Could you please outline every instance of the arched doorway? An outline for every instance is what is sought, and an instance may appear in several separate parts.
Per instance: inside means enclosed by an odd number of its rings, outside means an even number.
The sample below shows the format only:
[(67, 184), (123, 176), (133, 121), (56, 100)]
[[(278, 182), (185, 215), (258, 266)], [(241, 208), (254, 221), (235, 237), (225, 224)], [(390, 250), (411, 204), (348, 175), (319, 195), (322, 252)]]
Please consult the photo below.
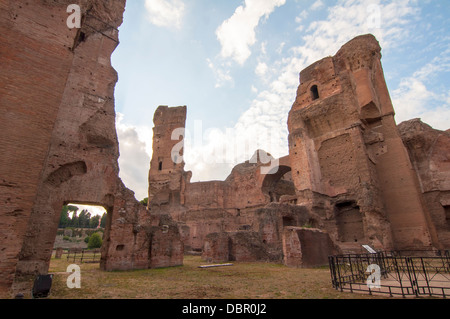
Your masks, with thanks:
[(363, 241), (365, 237), (363, 222), (363, 217), (358, 206), (355, 201), (348, 201), (346, 202), (338, 203), (335, 207), (335, 215), (338, 233), (339, 241), (344, 242), (348, 242), (357, 243)]
[(61, 259), (65, 255), (66, 259), (75, 262), (81, 262), (100, 263), (100, 250), (102, 247), (106, 225), (107, 210), (103, 206), (68, 203), (62, 207), (59, 223), (53, 248), (54, 253), (51, 258)]
[(282, 196), (287, 195), (295, 195), (295, 186), (292, 180), (291, 167), (284, 165), (279, 165), (276, 173), (272, 174), (267, 174), (263, 181), (262, 186), (262, 192), (269, 198), (270, 202), (280, 202)]

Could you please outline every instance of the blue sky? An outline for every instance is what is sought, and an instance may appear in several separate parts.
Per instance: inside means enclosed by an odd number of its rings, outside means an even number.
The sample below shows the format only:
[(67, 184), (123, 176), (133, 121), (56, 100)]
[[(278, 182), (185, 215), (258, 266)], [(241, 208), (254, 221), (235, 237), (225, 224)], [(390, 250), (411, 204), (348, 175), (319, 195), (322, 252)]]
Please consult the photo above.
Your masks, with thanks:
[(295, 99), (301, 70), (321, 58), (334, 55), (341, 46), (357, 35), (371, 33), (377, 37), (382, 47), (382, 61), (386, 79), (394, 105), (397, 123), (418, 117), (439, 130), (450, 129), (450, 4), (448, 0), (427, 1), (399, 0), (395, 1), (367, 0), (330, 1), (326, 0), (128, 0), (123, 24), (120, 28), (120, 44), (113, 55), (112, 62), (120, 77), (115, 92), (117, 119), (117, 128), (121, 155), (119, 159), (120, 175), (126, 185), (136, 193), (137, 200), (146, 197), (148, 173), (152, 143), (153, 113), (159, 105), (177, 106), (184, 105), (188, 107), (185, 150), (186, 169), (193, 172), (192, 181), (221, 180), (226, 178), (234, 165), (249, 159), (257, 149), (264, 149), (277, 158), (288, 154), (287, 133), (287, 115)]

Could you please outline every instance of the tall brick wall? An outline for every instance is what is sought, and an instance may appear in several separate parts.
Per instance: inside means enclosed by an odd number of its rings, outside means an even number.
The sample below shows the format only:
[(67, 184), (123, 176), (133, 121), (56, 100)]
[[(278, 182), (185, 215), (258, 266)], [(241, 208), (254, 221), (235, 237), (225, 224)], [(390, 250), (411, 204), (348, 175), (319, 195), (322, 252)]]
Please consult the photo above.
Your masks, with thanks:
[[(94, 1), (85, 7), (86, 11), (82, 28), (77, 32), (84, 33), (83, 40), (71, 49), (72, 61), (61, 99), (47, 154), (33, 207), (26, 238), (22, 248), (17, 269), (17, 274), (43, 273), (47, 271), (62, 205), (69, 203), (79, 203), (101, 205), (111, 212), (118, 178), (118, 143), (115, 128), (114, 91), (117, 75), (110, 62), (111, 55), (118, 44), (118, 32), (117, 27), (121, 24), (124, 1), (116, 1), (114, 6), (106, 8)], [(102, 21), (106, 9), (111, 14), (107, 21)], [(65, 6), (58, 6), (59, 10), (64, 14)], [(67, 29), (66, 23), (62, 23), (63, 27)]]
[(418, 119), (413, 119), (399, 124), (398, 128), (409, 155), (415, 171), (418, 177), (425, 204), (430, 214), (431, 223), (435, 226), (438, 239), (443, 248), (450, 248), (450, 130), (444, 131), (437, 130), (422, 122)]
[(152, 214), (134, 198), (134, 193), (126, 188), (118, 177), (118, 164), (119, 148), (115, 126), (114, 89), (118, 75), (111, 65), (111, 55), (118, 44), (118, 32), (125, 6), (125, 0), (82, 0), (78, 2), (82, 15), (81, 29), (69, 29), (67, 24), (69, 0), (13, 1), (0, 1), (0, 63), (3, 69), (0, 73), (1, 125), (5, 133), (1, 135), (0, 196), (2, 203), (0, 210), (0, 293), (11, 289), (14, 279), (19, 283), (23, 277), (47, 273), (62, 207), (66, 203), (101, 205), (108, 211), (107, 223), (102, 250), (102, 270), (146, 268), (182, 264), (183, 248), (177, 226), (166, 215)]
[[(371, 34), (355, 38), (343, 46), (334, 57), (325, 58), (302, 71), (296, 100), (289, 115), (289, 141), (292, 166), (294, 182), (298, 191), (298, 202), (310, 207), (321, 206), (331, 214), (336, 216), (339, 205), (354, 203), (358, 208), (362, 217), (361, 224), (354, 227), (365, 230), (363, 238), (355, 239), (353, 246), (361, 244), (359, 240), (377, 247), (403, 249), (437, 247), (439, 243), (429, 213), (424, 205), (417, 178), (394, 120), (394, 111), (385, 82), (380, 60), (381, 56), (379, 44)], [(325, 195), (330, 199), (326, 205), (315, 203), (313, 193)], [(331, 236), (340, 230), (331, 225), (330, 232)], [(340, 240), (343, 245), (351, 246), (352, 242)]]
[(159, 106), (155, 112), (154, 118), (153, 139), (153, 155), (150, 163), (149, 178), (149, 203), (161, 208), (161, 206), (182, 205), (184, 200), (184, 189), (186, 182), (190, 180), (190, 175), (184, 172), (183, 150), (184, 144), (184, 133), (186, 117), (186, 107), (178, 107), (170, 108), (166, 106)]
[(66, 7), (55, 5), (48, 6), (44, 1), (29, 2), (6, 0), (0, 2), (0, 64), (2, 68), (0, 75), (0, 105), (1, 109), (0, 124), (2, 131), (0, 138), (1, 159), (0, 168), (0, 247), (0, 289), (4, 290), (9, 287), (13, 279), (22, 244), (25, 238), (34, 200), (37, 195), (39, 183), (42, 176), (42, 170), (48, 154), (53, 131), (72, 65), (74, 54), (68, 49), (72, 46), (77, 31), (68, 29), (65, 22), (67, 18)]
[[(170, 139), (171, 131), (185, 122), (186, 109), (160, 107), (155, 114), (154, 152), (149, 177), (151, 206), (169, 213), (179, 225), (182, 238), (188, 250), (203, 251), (205, 259), (218, 261), (237, 257), (232, 254), (236, 249), (242, 252), (255, 243), (253, 258), (264, 255), (256, 252), (261, 249), (275, 260), (280, 257), (282, 250), (282, 234), (286, 227), (313, 227), (326, 231), (338, 251), (359, 252), (362, 244), (368, 244), (377, 249), (410, 249), (439, 248), (448, 241), (447, 224), (450, 209), (445, 182), (438, 187), (424, 189), (423, 185), (435, 176), (445, 180), (445, 161), (440, 158), (446, 146), (445, 134), (440, 135), (437, 155), (430, 159), (411, 162), (394, 119), (394, 111), (386, 85), (381, 64), (381, 48), (373, 35), (364, 35), (349, 41), (332, 57), (324, 58), (301, 71), (297, 97), (289, 114), (289, 156), (279, 159), (278, 173), (266, 175), (260, 172), (261, 163), (250, 161), (235, 166), (226, 181), (190, 183), (188, 178), (180, 184), (180, 176), (191, 176), (183, 168), (166, 161), (174, 144)], [(311, 260), (315, 260), (314, 249), (306, 251), (304, 247), (311, 245), (320, 250), (311, 237), (305, 236), (303, 246), (296, 245), (299, 254), (311, 254)], [(176, 205), (170, 203), (174, 193), (178, 194)], [(418, 154), (411, 145), (409, 153), (424, 157)], [(439, 172), (431, 172), (429, 167), (439, 167)], [(296, 253), (288, 250), (284, 251), (285, 257)], [(236, 234), (245, 241), (232, 240)], [(164, 165), (158, 171), (158, 161)], [(421, 170), (417, 165), (427, 167)], [(154, 192), (158, 188), (162, 191)]]
[[(154, 153), (149, 174), (149, 207), (142, 206), (118, 178), (118, 143), (115, 128), (114, 91), (117, 75), (111, 65), (110, 56), (118, 44), (118, 27), (122, 22), (125, 0), (82, 0), (83, 23), (81, 29), (69, 29), (66, 24), (68, 0), (27, 2), (4, 0), (0, 2), (0, 98), (2, 134), (0, 138), (1, 155), (0, 172), (0, 292), (9, 289), (14, 279), (20, 276), (47, 272), (61, 209), (65, 203), (96, 204), (106, 207), (108, 216), (101, 266), (105, 270), (162, 267), (182, 264), (184, 247), (181, 239), (192, 248), (203, 249), (208, 234), (219, 233), (221, 254), (236, 259), (281, 259), (283, 228), (308, 224), (328, 231), (330, 238), (344, 248), (352, 239), (379, 248), (421, 248), (448, 244), (450, 206), (447, 173), (448, 131), (433, 139), (433, 151), (427, 157), (416, 150), (421, 138), (402, 136), (408, 147), (409, 157), (395, 124), (393, 110), (382, 72), (379, 45), (372, 36), (359, 37), (345, 45), (335, 56), (321, 60), (302, 71), (296, 101), (288, 117), (290, 156), (279, 160), (281, 172), (269, 178), (260, 172), (261, 163), (246, 162), (236, 166), (225, 182), (189, 183), (191, 172), (184, 172), (184, 162), (174, 162), (173, 149), (178, 144), (181, 156), (183, 143), (179, 135), (172, 139), (173, 130), (185, 128), (186, 108), (158, 108), (154, 120)], [(288, 177), (278, 189), (275, 185), (288, 172)], [(355, 225), (357, 237), (349, 225)], [(285, 204), (269, 202), (290, 201)], [(282, 192), (272, 196), (274, 190)]]

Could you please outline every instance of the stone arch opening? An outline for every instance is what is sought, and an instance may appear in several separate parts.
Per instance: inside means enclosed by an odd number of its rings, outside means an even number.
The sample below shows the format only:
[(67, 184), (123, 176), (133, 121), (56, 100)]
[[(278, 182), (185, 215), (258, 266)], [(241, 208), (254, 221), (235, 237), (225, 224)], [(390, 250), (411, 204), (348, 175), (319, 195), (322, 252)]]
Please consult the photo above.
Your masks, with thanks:
[(446, 225), (448, 230), (450, 230), (450, 205), (443, 205), (444, 212), (445, 216)]
[(346, 201), (335, 205), (335, 219), (337, 224), (338, 236), (338, 240), (342, 242), (351, 242), (355, 243), (363, 241), (365, 238), (362, 215), (358, 206), (355, 201)]
[(381, 117), (381, 114), (379, 109), (375, 104), (373, 101), (369, 103), (368, 104), (361, 107), (361, 118), (370, 124), (373, 123), (380, 121)]
[(297, 223), (295, 219), (291, 216), (283, 216), (282, 220), (283, 224), (283, 227), (292, 226), (297, 226)]
[(310, 91), (311, 97), (313, 101), (319, 99), (320, 95), (319, 97), (319, 93), (318, 86), (317, 85), (313, 85), (312, 87), (311, 85)]
[[(23, 279), (37, 275), (47, 274), (49, 269), (52, 258), (56, 258), (57, 254), (61, 254), (61, 250), (67, 253), (67, 249), (74, 248), (81, 249), (88, 245), (83, 241), (87, 235), (91, 233), (81, 229), (80, 224), (66, 225), (71, 227), (71, 231), (66, 233), (61, 227), (64, 222), (61, 222), (61, 216), (64, 211), (69, 214), (77, 211), (77, 219), (83, 211), (83, 217), (86, 222), (88, 210), (82, 211), (88, 207), (95, 207), (104, 212), (103, 226), (103, 234), (102, 238), (105, 238), (110, 228), (110, 213), (113, 208), (113, 195), (105, 195), (103, 203), (91, 202), (89, 201), (55, 200), (49, 203), (47, 197), (38, 202), (33, 209), (32, 216), (28, 228), (28, 236), (24, 239), (18, 260), (15, 276), (15, 280), (19, 282)], [(104, 247), (104, 245), (97, 250), (96, 257), (100, 260)], [(64, 242), (69, 245), (64, 246), (60, 244)], [(76, 206), (80, 206), (80, 208), (70, 208)], [(83, 228), (87, 223), (83, 223)], [(93, 229), (92, 233), (97, 230)]]
[[(58, 258), (58, 253), (67, 253), (85, 249), (93, 253), (95, 249), (96, 255), (91, 257), (88, 252), (87, 256), (92, 258), (91, 262), (97, 262), (100, 266), (100, 257), (106, 243), (106, 233), (110, 224), (108, 222), (109, 212), (112, 208), (100, 203), (95, 203), (75, 201), (65, 201), (61, 209), (55, 240), (52, 248), (55, 254), (54, 258)], [(93, 238), (96, 232), (101, 240), (100, 243)]]
[(280, 165), (276, 173), (272, 174), (267, 174), (262, 184), (262, 190), (265, 195), (269, 198), (270, 202), (280, 202), (282, 196), (287, 195), (295, 195), (295, 186), (292, 179), (291, 171), (291, 167), (283, 165)]

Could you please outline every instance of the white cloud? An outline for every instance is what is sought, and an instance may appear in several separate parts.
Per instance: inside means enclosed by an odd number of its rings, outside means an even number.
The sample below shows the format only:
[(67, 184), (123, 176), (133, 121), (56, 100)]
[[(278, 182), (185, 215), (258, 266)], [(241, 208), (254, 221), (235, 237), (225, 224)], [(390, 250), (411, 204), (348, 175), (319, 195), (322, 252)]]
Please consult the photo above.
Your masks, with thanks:
[[(138, 128), (123, 123), (124, 115), (117, 113), (116, 127), (119, 143), (120, 154), (119, 161), (120, 172), (119, 175), (122, 180), (127, 187), (135, 192), (136, 199), (140, 200), (148, 196), (148, 175), (150, 160), (150, 156), (147, 152), (148, 147), (147, 145), (152, 143), (152, 136), (148, 136), (148, 130)], [(141, 133), (141, 137), (138, 132), (139, 130)]]
[(408, 77), (402, 79), (398, 88), (392, 92), (392, 98), (395, 111), (397, 123), (415, 118), (421, 118), (422, 121), (437, 129), (446, 130), (450, 128), (450, 91), (444, 91), (439, 93), (438, 91), (431, 91), (428, 83), (441, 73), (450, 72), (450, 47), (438, 56)]
[(216, 36), (222, 46), (221, 53), (222, 58), (230, 58), (241, 65), (250, 57), (251, 53), (250, 47), (254, 45), (256, 41), (256, 35), (255, 30), (262, 18), (267, 18), (276, 8), (285, 4), (286, 0), (245, 0), (245, 6), (239, 6), (235, 11), (232, 17), (223, 22), (216, 32)]
[[(78, 207), (77, 215), (79, 215), (80, 214), (82, 210), (87, 210), (91, 215), (91, 217), (98, 215), (102, 216), (103, 214), (107, 212), (105, 208), (101, 206), (84, 205), (76, 204), (69, 203), (70, 206), (74, 206)], [(72, 212), (69, 216), (73, 216)]]
[(286, 42), (281, 42), (277, 50), (276, 51), (277, 53), (281, 55), (286, 44)]
[(261, 55), (266, 55), (267, 53), (267, 41), (265, 41), (261, 43), (261, 47), (260, 49)]
[(302, 21), (308, 17), (308, 12), (306, 10), (302, 10), (300, 14), (295, 18), (295, 22), (297, 23), (301, 23)]
[[(234, 164), (248, 160), (255, 150), (262, 149), (269, 152), (275, 157), (280, 157), (288, 154), (288, 142), (287, 119), (289, 111), (292, 106), (299, 83), (299, 72), (312, 63), (326, 56), (334, 55), (340, 47), (353, 38), (361, 34), (372, 33), (377, 37), (384, 49), (393, 46), (400, 37), (408, 34), (408, 19), (414, 16), (415, 11), (411, 6), (411, 1), (401, 0), (384, 6), (375, 0), (384, 16), (379, 28), (367, 23), (370, 13), (367, 9), (367, 1), (348, 0), (328, 9), (328, 15), (326, 19), (314, 22), (307, 29), (302, 37), (302, 44), (298, 46), (284, 49), (285, 55), (269, 65), (269, 61), (260, 62), (256, 69), (258, 75), (264, 74), (267, 80), (262, 82), (267, 86), (261, 89), (257, 87), (259, 94), (251, 103), (249, 108), (240, 117), (236, 124), (230, 129), (233, 138), (229, 138), (226, 134), (216, 135), (214, 140), (205, 141), (203, 147), (191, 151), (199, 154), (213, 148), (219, 149), (234, 146), (236, 150), (234, 154)], [(254, 39), (253, 35), (246, 37), (244, 32), (241, 38), (232, 44), (222, 43), (225, 49), (230, 49), (222, 55), (232, 57), (238, 61), (245, 61), (249, 53), (248, 47)], [(212, 177), (213, 172), (208, 172), (208, 177), (224, 179), (226, 170), (217, 171)], [(203, 162), (199, 156), (196, 162), (197, 167), (210, 167), (211, 163)], [(241, 19), (244, 15), (244, 8), (240, 8), (233, 17)], [(298, 16), (297, 22), (301, 22), (308, 14), (304, 12)], [(198, 174), (203, 180), (202, 172), (193, 167), (194, 175)], [(222, 162), (226, 162), (222, 154), (216, 152), (215, 156), (222, 156)], [(237, 26), (239, 22), (229, 19), (228, 24), (233, 22)], [(239, 46), (244, 50), (233, 50)], [(225, 29), (219, 29), (225, 34)], [(216, 162), (221, 160), (216, 158)]]
[(418, 117), (424, 122), (430, 125), (436, 129), (445, 131), (450, 129), (450, 103), (447, 103), (441, 106), (435, 108), (431, 110), (429, 109), (422, 113)]
[[(327, 9), (328, 15), (325, 19), (311, 23), (304, 31), (300, 39), (300, 45), (289, 47), (284, 45), (281, 58), (272, 62), (267, 58), (270, 54), (267, 41), (260, 44), (264, 55), (269, 53), (255, 68), (255, 73), (266, 78), (261, 88), (254, 83), (251, 87), (253, 94), (257, 94), (247, 110), (241, 115), (236, 124), (227, 129), (204, 132), (199, 139), (187, 140), (185, 146), (186, 170), (193, 170), (193, 181), (202, 180), (225, 179), (233, 166), (250, 158), (256, 149), (264, 149), (276, 157), (287, 155), (288, 147), (287, 116), (294, 100), (299, 81), (299, 72), (312, 63), (326, 56), (334, 55), (343, 44), (360, 34), (372, 33), (376, 36), (385, 52), (407, 41), (410, 30), (408, 26), (417, 14), (413, 1), (401, 0), (389, 3), (379, 0), (370, 2), (378, 7), (382, 15), (379, 27), (368, 22), (373, 11), (367, 11), (368, 5), (366, 0), (347, 0)], [(449, 54), (439, 56), (436, 60), (420, 69), (410, 77), (402, 80), (398, 90), (393, 91), (392, 97), (398, 118), (408, 119), (420, 116), (425, 121), (437, 128), (445, 129), (446, 123), (450, 123), (450, 92), (433, 93), (427, 85), (430, 74), (450, 63), (445, 57)], [(245, 63), (251, 54), (251, 46), (256, 43), (255, 29), (263, 17), (267, 17), (278, 6), (282, 5), (285, 1), (258, 1), (258, 11), (255, 1), (246, 0), (245, 5), (238, 8), (232, 17), (224, 22), (216, 33), (222, 45), (222, 58), (227, 58), (239, 63)], [(135, 158), (136, 163), (121, 168), (121, 173), (133, 190), (132, 183), (146, 185), (141, 187), (143, 193), (147, 191), (147, 175), (149, 156), (145, 154), (146, 145), (137, 139), (141, 133), (138, 128), (125, 127), (118, 129), (122, 156), (130, 152), (128, 158)], [(226, 59), (218, 63), (207, 59), (208, 66), (215, 72), (218, 87), (233, 81), (230, 71), (231, 61)], [(123, 146), (122, 139), (129, 142), (136, 149), (127, 151)], [(308, 16), (306, 11), (296, 17), (299, 24)], [(426, 108), (430, 100), (438, 104), (432, 111)]]
[(259, 62), (255, 70), (255, 72), (258, 76), (262, 77), (265, 76), (268, 71), (268, 67), (266, 63), (262, 62)]
[(154, 24), (161, 27), (180, 28), (181, 26), (185, 10), (185, 3), (181, 0), (145, 0), (145, 7), (147, 11), (149, 20)]
[(324, 5), (324, 3), (320, 0), (318, 0), (311, 5), (311, 10), (317, 10), (323, 7)]
[(426, 101), (433, 98), (432, 94), (426, 87), (423, 82), (412, 77), (403, 79), (400, 84), (398, 89), (397, 89), (392, 92), (393, 98), (393, 102), (396, 113), (396, 118), (398, 122), (414, 118), (426, 111)]
[(215, 87), (217, 88), (222, 87), (226, 84), (228, 83), (233, 84), (233, 79), (230, 73), (229, 65), (226, 63), (222, 63), (218, 66), (216, 65), (208, 58), (206, 62), (207, 62), (208, 66), (213, 72), (215, 76), (216, 82)]

